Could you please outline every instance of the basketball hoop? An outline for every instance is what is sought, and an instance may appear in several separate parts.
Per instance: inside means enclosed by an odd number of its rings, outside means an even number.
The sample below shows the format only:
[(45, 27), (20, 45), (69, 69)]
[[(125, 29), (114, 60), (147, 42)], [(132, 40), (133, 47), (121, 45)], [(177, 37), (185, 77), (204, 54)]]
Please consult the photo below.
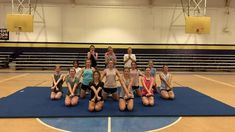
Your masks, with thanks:
[(197, 26), (196, 29), (196, 33), (198, 33), (198, 34), (203, 32), (204, 28), (201, 26)]
[(16, 34), (20, 34), (21, 31), (22, 33), (22, 28), (24, 27), (21, 26), (15, 26), (15, 28)]

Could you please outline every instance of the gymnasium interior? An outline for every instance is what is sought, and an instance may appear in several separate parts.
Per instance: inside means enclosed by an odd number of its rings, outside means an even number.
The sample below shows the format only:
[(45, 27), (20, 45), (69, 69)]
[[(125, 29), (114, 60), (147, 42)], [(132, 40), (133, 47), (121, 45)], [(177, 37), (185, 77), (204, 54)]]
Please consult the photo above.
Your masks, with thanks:
[[(229, 0), (0, 0), (0, 132), (7, 132), (86, 132), (94, 131), (99, 132), (217, 132), (235, 132), (235, 110), (235, 55), (235, 0)], [(157, 88), (161, 82), (159, 75), (162, 71), (162, 66), (167, 65), (172, 76), (172, 83), (175, 94), (175, 100), (165, 100), (160, 97), (159, 93), (155, 93), (155, 106), (146, 108), (141, 102), (141, 97), (134, 97), (134, 111), (119, 111), (118, 102), (111, 99), (105, 100), (103, 110), (99, 112), (88, 112), (88, 98), (79, 100), (78, 105), (70, 108), (64, 106), (65, 93), (59, 101), (50, 100), (50, 89), (52, 85), (51, 76), (54, 72), (55, 66), (60, 64), (63, 75), (73, 66), (73, 61), (78, 60), (80, 68), (84, 67), (90, 45), (94, 45), (98, 56), (96, 68), (101, 72), (106, 68), (105, 57), (108, 47), (112, 47), (117, 59), (115, 66), (123, 75), (124, 62), (123, 57), (129, 47), (136, 56), (137, 68), (144, 73), (149, 61), (153, 61), (157, 73), (155, 77)]]

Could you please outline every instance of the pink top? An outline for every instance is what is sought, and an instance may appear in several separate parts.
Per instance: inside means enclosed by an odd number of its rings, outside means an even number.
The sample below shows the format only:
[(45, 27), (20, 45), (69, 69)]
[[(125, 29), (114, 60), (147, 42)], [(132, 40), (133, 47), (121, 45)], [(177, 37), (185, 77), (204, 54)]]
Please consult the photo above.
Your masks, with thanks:
[[(143, 79), (145, 86), (146, 84), (147, 90), (148, 88), (153, 95), (153, 91), (151, 87), (150, 89), (151, 82), (153, 85), (154, 79), (153, 77), (150, 77), (150, 81), (149, 79), (148, 81), (146, 76), (144, 76)], [(142, 94), (142, 95), (146, 95), (148, 93), (146, 89), (145, 89), (143, 85)]]

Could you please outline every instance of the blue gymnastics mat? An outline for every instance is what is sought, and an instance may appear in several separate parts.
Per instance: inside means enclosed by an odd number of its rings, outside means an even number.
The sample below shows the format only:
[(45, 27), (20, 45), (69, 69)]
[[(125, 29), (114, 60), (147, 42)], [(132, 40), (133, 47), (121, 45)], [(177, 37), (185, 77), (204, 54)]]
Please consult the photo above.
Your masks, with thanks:
[(104, 109), (100, 112), (89, 112), (87, 108), (88, 108), (88, 97), (85, 99), (81, 99), (78, 105), (74, 107), (66, 107), (64, 104), (64, 98), (58, 101), (53, 101), (49, 99), (50, 92), (50, 88), (42, 87), (28, 87), (4, 98), (0, 98), (0, 117), (4, 118), (19, 117), (82, 117), (105, 117), (109, 116), (113, 117), (122, 116), (136, 117), (143, 116), (231, 116), (235, 116), (235, 108), (232, 107), (210, 97), (187, 87), (175, 87), (174, 91), (176, 95), (176, 99), (171, 101), (161, 99), (158, 94), (155, 97), (155, 105), (152, 107), (147, 107), (143, 106), (140, 97), (135, 98), (134, 103), (134, 110), (131, 112), (120, 112), (118, 106), (118, 102), (111, 99), (109, 99), (105, 102)]

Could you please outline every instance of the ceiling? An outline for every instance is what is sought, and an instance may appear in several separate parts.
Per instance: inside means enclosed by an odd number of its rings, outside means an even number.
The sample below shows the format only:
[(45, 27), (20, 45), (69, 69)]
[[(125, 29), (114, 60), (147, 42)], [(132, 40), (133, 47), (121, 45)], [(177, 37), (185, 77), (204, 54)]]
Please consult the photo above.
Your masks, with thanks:
[[(102, 6), (147, 6), (151, 5), (156, 6), (175, 6), (175, 4), (179, 4), (180, 6), (181, 0), (45, 0), (39, 0), (37, 1), (42, 2), (45, 4), (70, 4), (83, 5)], [(207, 7), (225, 7), (226, 3), (231, 7), (235, 7), (235, 0), (207, 0)], [(11, 0), (0, 0), (0, 3), (11, 3)], [(29, 0), (18, 0), (20, 1), (27, 1)], [(189, 0), (182, 0), (183, 1), (187, 2)], [(19, 1), (17, 0), (13, 0), (16, 2)], [(32, 1), (32, 2), (37, 0), (30, 0)], [(201, 1), (199, 0), (194, 0), (197, 1)]]

